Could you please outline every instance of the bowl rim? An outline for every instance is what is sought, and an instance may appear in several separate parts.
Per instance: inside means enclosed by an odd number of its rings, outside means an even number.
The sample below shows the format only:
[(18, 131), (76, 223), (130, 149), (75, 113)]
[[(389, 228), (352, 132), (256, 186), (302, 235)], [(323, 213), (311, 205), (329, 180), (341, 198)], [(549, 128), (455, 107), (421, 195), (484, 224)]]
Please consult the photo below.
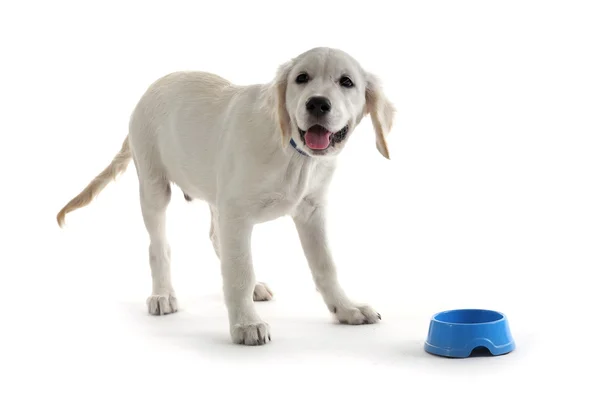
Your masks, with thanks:
[[(431, 321), (445, 325), (466, 326), (476, 326), (494, 324), (501, 322), (506, 321), (506, 315), (501, 312), (493, 310), (488, 309), (472, 308), (463, 308), (461, 309), (453, 309), (442, 311), (437, 313), (432, 316)], [(439, 316), (445, 314), (453, 312), (463, 312), (465, 311), (474, 311), (494, 313), (500, 315), (499, 319), (492, 321), (469, 323), (454, 322), (446, 321), (438, 319)]]

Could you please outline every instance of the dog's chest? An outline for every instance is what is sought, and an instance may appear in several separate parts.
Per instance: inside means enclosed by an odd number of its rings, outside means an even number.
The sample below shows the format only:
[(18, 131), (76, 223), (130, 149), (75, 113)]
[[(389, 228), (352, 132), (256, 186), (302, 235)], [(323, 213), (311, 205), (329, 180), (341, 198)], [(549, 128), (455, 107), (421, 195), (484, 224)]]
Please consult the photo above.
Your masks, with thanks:
[(284, 215), (292, 214), (298, 206), (307, 196), (323, 193), (324, 187), (328, 185), (333, 170), (328, 166), (324, 166), (321, 164), (311, 163), (296, 167), (293, 166), (286, 170), (284, 174), (273, 178), (272, 177), (267, 190), (261, 195), (259, 205), (259, 214), (261, 220), (268, 220), (277, 218)]

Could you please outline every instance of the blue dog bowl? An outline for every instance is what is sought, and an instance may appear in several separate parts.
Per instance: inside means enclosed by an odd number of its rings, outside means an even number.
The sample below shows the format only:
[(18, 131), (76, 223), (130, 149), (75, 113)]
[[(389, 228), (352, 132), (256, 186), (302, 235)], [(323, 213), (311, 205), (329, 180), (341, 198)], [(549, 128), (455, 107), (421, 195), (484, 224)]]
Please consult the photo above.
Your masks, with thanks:
[(473, 352), (487, 349), (494, 356), (508, 353), (514, 350), (515, 343), (512, 337), (506, 316), (499, 312), (489, 310), (473, 309), (463, 309), (459, 310), (451, 310), (438, 313), (431, 318), (428, 335), (425, 345), (425, 351), (435, 355), (456, 358), (465, 358), (471, 356)]

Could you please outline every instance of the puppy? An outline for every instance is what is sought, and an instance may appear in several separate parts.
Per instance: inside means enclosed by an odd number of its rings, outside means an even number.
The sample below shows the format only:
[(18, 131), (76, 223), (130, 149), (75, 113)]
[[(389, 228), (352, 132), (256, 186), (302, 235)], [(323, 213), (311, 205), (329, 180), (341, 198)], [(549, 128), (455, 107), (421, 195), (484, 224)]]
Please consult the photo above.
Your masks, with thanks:
[(350, 299), (339, 284), (326, 233), (326, 193), (335, 168), (336, 157), (344, 148), (352, 132), (366, 115), (370, 115), (376, 136), (376, 147), (384, 157), (389, 158), (386, 136), (392, 127), (395, 109), (383, 92), (378, 80), (349, 55), (337, 49), (314, 48), (281, 65), (273, 82), (261, 85), (238, 86), (216, 75), (202, 72), (176, 72), (159, 79), (150, 86), (139, 101), (131, 116), (128, 135), (110, 165), (58, 213), (57, 220), (62, 228), (67, 213), (89, 204), (98, 193), (133, 161), (138, 175), (141, 210), (150, 239), (149, 258), (153, 283), (152, 294), (147, 300), (148, 312), (153, 315), (176, 313), (178, 306), (171, 280), (170, 249), (165, 232), (165, 211), (170, 200), (172, 183), (182, 189), (187, 200), (198, 199), (206, 201), (210, 207), (212, 220), (210, 238), (221, 263), (224, 295), (233, 343), (262, 346), (271, 340), (269, 325), (257, 314), (253, 301), (271, 299), (271, 292), (264, 284), (256, 282), (251, 255), (251, 235), (254, 225), (288, 215), (292, 217), (317, 288), (330, 312), (342, 323), (354, 325), (377, 323), (382, 317), (369, 306), (357, 304)]

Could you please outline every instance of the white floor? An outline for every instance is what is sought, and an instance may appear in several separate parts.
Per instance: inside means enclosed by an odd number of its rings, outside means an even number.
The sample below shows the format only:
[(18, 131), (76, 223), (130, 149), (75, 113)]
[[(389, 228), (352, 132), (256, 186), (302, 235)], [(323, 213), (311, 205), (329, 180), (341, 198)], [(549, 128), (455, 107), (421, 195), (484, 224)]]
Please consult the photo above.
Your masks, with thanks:
[[(585, 296), (573, 294), (568, 298), (580, 298), (581, 306), (561, 298), (570, 282), (550, 277), (543, 279), (509, 270), (507, 280), (493, 275), (483, 264), (473, 272), (457, 263), (422, 255), (428, 267), (388, 249), (380, 258), (369, 256), (376, 244), (347, 225), (345, 231), (335, 231), (341, 274), (349, 293), (372, 304), (384, 317), (379, 325), (353, 327), (335, 324), (315, 291), (291, 224), (285, 219), (257, 227), (254, 240), (258, 277), (271, 285), (277, 298), (259, 305), (260, 312), (272, 327), (273, 343), (263, 347), (244, 347), (230, 344), (225, 310), (220, 293), (219, 268), (206, 235), (208, 214), (202, 203), (187, 204), (175, 198), (171, 214), (174, 275), (182, 311), (170, 316), (148, 317), (144, 303), (150, 284), (146, 258), (146, 239), (136, 209), (132, 174), (128, 174), (90, 208), (70, 217), (68, 228), (60, 232), (48, 218), (42, 231), (47, 243), (39, 252), (22, 250), (22, 258), (31, 263), (13, 274), (22, 288), (22, 298), (12, 289), (5, 300), (3, 359), (6, 401), (41, 401), (52, 395), (66, 402), (97, 401), (225, 401), (226, 397), (251, 401), (322, 401), (326, 399), (390, 401), (500, 401), (517, 397), (536, 402), (555, 396), (570, 401), (594, 401), (597, 351), (582, 344), (596, 338), (592, 331), (598, 326), (585, 321), (593, 308), (584, 304)], [(437, 311), (460, 307), (476, 307), (503, 310), (508, 316), (518, 348), (512, 353), (501, 357), (479, 357), (457, 360), (434, 357), (422, 351), (430, 316)], [(106, 213), (117, 206), (123, 213), (112, 216)], [(420, 254), (398, 245), (409, 257)], [(129, 221), (116, 222), (129, 215)]]

